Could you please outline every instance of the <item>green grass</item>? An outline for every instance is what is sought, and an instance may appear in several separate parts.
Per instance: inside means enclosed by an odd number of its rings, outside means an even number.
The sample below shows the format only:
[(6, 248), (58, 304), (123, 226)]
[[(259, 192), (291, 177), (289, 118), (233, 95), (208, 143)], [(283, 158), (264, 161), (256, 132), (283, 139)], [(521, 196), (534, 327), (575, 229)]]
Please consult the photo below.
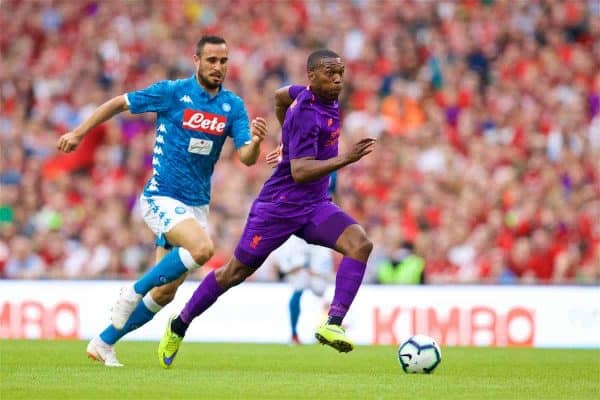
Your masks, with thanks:
[(179, 398), (210, 399), (442, 399), (600, 399), (600, 350), (581, 350), (473, 348), (443, 348), (443, 362), (432, 375), (408, 375), (403, 373), (396, 360), (395, 347), (359, 347), (349, 354), (337, 354), (334, 350), (316, 345), (293, 347), (281, 345), (184, 343), (173, 370), (161, 370), (156, 359), (156, 343), (124, 341), (117, 346), (120, 361), (127, 365), (123, 368), (108, 368), (85, 358), (85, 341), (13, 341), (1, 340), (0, 345), (0, 399), (175, 399)]

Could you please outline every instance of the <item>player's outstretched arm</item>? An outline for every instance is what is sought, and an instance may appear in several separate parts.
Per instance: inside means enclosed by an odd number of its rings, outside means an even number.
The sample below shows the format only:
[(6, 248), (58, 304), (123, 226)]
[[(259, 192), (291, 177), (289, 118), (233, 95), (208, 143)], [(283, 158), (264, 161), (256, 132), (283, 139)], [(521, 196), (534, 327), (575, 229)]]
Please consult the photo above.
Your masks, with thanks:
[(113, 98), (100, 105), (92, 114), (75, 129), (62, 135), (57, 142), (57, 146), (58, 150), (67, 153), (76, 149), (79, 144), (88, 132), (95, 127), (111, 118), (118, 113), (128, 110), (129, 108), (124, 95), (120, 95)]
[(292, 104), (293, 100), (289, 94), (290, 85), (280, 88), (275, 91), (275, 113), (278, 120), (282, 127), (284, 122), (286, 112), (290, 105)]
[(245, 165), (250, 166), (256, 163), (257, 160), (260, 153), (260, 143), (263, 141), (267, 134), (266, 119), (258, 117), (251, 121), (250, 130), (252, 137), (249, 143), (238, 149), (238, 155), (240, 159)]
[(311, 157), (291, 159), (291, 171), (293, 179), (297, 183), (303, 183), (312, 181), (322, 177), (349, 164), (354, 163), (372, 152), (376, 139), (372, 138), (364, 138), (355, 143), (348, 152), (341, 154), (336, 157), (325, 160), (317, 160)]

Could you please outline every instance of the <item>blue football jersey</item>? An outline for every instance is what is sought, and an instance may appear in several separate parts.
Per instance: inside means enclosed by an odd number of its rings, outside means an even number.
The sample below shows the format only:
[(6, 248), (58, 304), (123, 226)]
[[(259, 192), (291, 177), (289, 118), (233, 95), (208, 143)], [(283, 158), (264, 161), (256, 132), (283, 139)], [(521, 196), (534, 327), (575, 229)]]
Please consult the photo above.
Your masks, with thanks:
[(239, 149), (251, 140), (248, 116), (243, 100), (232, 92), (223, 88), (213, 97), (201, 87), (194, 76), (186, 79), (160, 81), (144, 89), (127, 93), (125, 97), (132, 113), (154, 112), (157, 114), (155, 143), (152, 162), (153, 174), (144, 188), (144, 196), (160, 195), (177, 199), (188, 205), (197, 206), (208, 204), (210, 200), (211, 184), (211, 176), (227, 136), (233, 137), (235, 149)]

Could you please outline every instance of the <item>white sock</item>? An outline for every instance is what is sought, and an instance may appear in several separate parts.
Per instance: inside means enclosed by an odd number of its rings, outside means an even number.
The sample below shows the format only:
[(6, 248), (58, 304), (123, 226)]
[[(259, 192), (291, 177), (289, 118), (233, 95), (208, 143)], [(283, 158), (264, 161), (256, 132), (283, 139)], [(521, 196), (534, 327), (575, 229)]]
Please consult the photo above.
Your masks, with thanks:
[(194, 270), (200, 267), (200, 265), (196, 263), (191, 254), (189, 251), (182, 247), (181, 246), (178, 250), (180, 259), (188, 271)]
[(156, 313), (160, 311), (163, 307), (155, 301), (152, 297), (150, 293), (149, 293), (144, 296), (142, 300), (147, 309), (156, 314)]

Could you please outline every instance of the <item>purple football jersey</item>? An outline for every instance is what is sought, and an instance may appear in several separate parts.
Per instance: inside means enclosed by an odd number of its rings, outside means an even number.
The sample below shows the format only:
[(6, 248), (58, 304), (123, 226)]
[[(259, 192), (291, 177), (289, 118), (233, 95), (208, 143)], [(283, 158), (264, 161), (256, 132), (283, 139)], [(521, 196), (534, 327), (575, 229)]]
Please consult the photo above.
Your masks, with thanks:
[(313, 181), (304, 183), (296, 183), (292, 177), (290, 160), (299, 158), (312, 157), (318, 160), (324, 160), (332, 158), (338, 155), (338, 141), (340, 134), (340, 116), (338, 101), (326, 102), (318, 99), (309, 87), (293, 86), (289, 90), (290, 97), (295, 98), (286, 113), (282, 131), (282, 159), (278, 164), (272, 175), (265, 183), (256, 200), (266, 202), (299, 205), (313, 204), (331, 198), (328, 188), (329, 184), (329, 174)]

